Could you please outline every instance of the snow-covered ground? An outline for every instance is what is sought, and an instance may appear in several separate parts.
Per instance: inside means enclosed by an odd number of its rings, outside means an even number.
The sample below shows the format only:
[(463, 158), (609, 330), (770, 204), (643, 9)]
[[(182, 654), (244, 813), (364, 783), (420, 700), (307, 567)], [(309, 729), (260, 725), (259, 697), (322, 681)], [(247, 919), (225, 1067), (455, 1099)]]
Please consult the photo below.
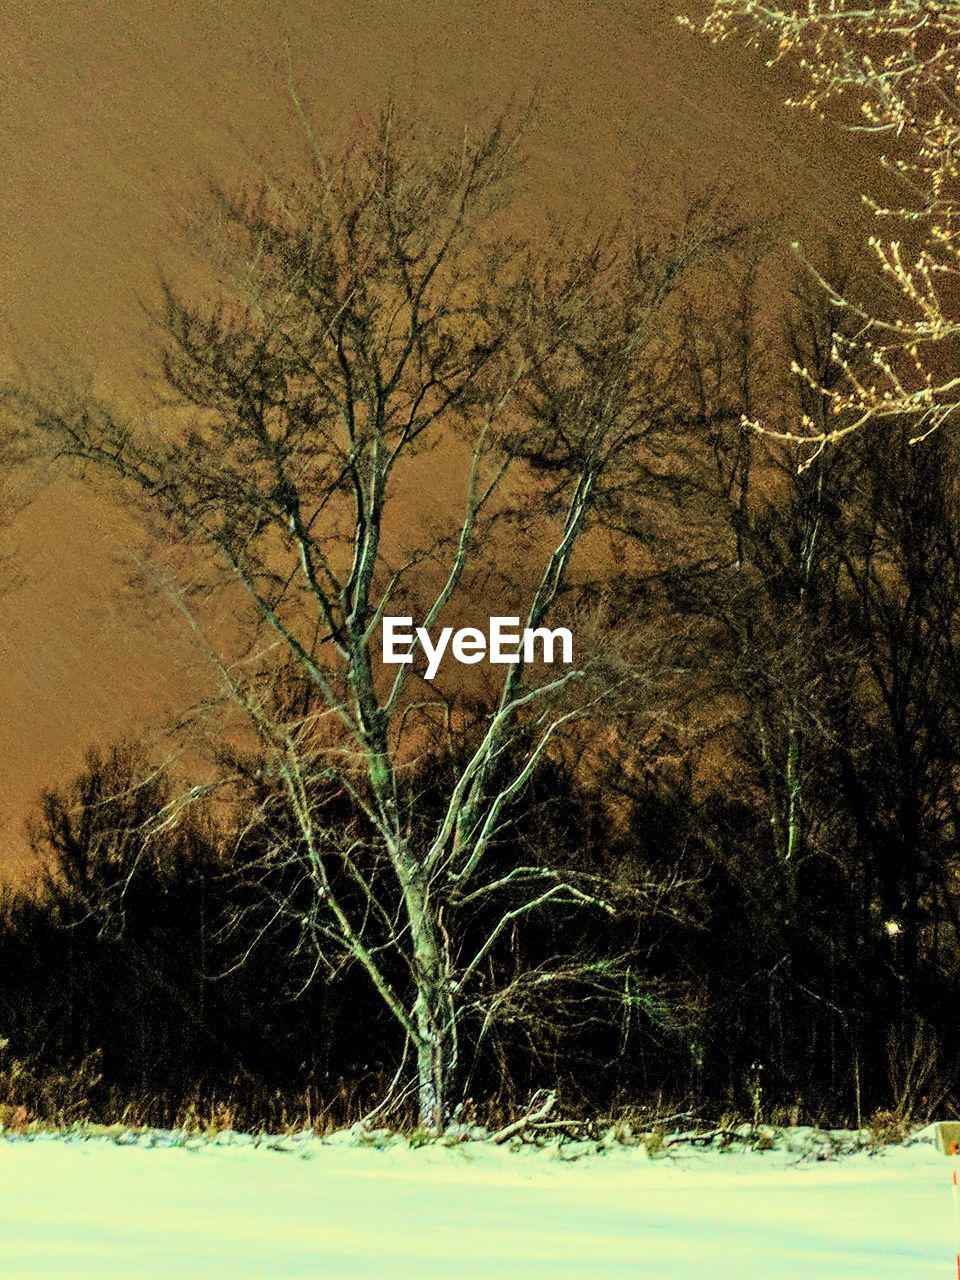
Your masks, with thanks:
[(179, 1278), (310, 1277), (327, 1280), (368, 1276), (372, 1280), (538, 1280), (697, 1277), (772, 1280), (904, 1280), (955, 1277), (950, 1161), (926, 1143), (821, 1162), (788, 1152), (691, 1151), (651, 1159), (640, 1149), (617, 1149), (571, 1161), (544, 1150), (510, 1152), (484, 1144), (414, 1150), (399, 1144), (380, 1151), (343, 1143), (289, 1142), (284, 1150), (230, 1140), (224, 1145), (119, 1145), (111, 1140), (0, 1138), (0, 1275), (6, 1280), (22, 1277)]

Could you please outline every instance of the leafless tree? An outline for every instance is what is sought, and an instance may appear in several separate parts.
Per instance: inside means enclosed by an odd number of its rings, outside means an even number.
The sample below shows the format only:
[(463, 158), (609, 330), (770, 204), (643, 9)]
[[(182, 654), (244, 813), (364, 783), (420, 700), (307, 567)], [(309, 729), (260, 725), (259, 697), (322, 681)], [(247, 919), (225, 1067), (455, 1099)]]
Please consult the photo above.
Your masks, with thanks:
[[(531, 922), (555, 911), (615, 912), (614, 901), (597, 879), (550, 860), (503, 861), (512, 818), (534, 772), (560, 738), (634, 686), (630, 662), (586, 655), (559, 670), (523, 660), (489, 668), (484, 718), (471, 728), (448, 685), (421, 682), (422, 657), (393, 669), (380, 664), (380, 628), (385, 614), (411, 615), (433, 629), (496, 575), (509, 609), (529, 629), (543, 626), (568, 604), (577, 549), (638, 482), (677, 419), (672, 308), (686, 281), (737, 238), (706, 206), (695, 209), (679, 231), (654, 245), (620, 232), (585, 246), (520, 244), (502, 226), (522, 130), (503, 120), (451, 144), (424, 137), (389, 110), (344, 148), (323, 148), (313, 135), (302, 174), (271, 178), (237, 196), (219, 190), (195, 229), (216, 278), (203, 301), (165, 284), (161, 320), (165, 413), (132, 420), (96, 399), (53, 388), (19, 393), (20, 410), (57, 454), (116, 477), (180, 548), (185, 583), (240, 601), (257, 637), (244, 654), (218, 653), (219, 675), (256, 739), (259, 765), (243, 778), (262, 852), (248, 873), (265, 885), (280, 866), (289, 874), (263, 922), (295, 917), (318, 970), (348, 962), (362, 966), (415, 1054), (420, 1121), (435, 1131), (449, 1116), (457, 1077), (458, 1031), (467, 1012), (496, 1018), (515, 992), (547, 1000), (573, 980), (608, 993), (618, 989), (614, 962), (546, 963), (499, 984), (494, 959)], [(412, 763), (426, 752), (444, 760), (429, 797), (413, 785)], [(426, 493), (434, 516), (425, 534), (409, 518), (410, 501)], [(450, 474), (464, 477), (460, 499), (445, 488)], [(193, 595), (184, 590), (185, 609), (201, 632)], [(637, 884), (634, 893), (652, 902), (656, 887)]]

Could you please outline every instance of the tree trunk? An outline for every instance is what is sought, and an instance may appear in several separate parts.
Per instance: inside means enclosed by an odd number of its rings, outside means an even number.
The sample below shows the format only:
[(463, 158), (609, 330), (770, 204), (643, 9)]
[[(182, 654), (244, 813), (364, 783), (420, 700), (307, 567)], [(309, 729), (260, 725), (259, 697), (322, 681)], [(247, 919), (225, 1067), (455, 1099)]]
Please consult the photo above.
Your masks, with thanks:
[(449, 1098), (451, 1066), (445, 1048), (445, 1040), (421, 994), (417, 999), (416, 1018), (420, 1039), (417, 1046), (417, 1057), (420, 1127), (431, 1133), (441, 1133), (446, 1125), (449, 1113)]
[(419, 1097), (419, 1122), (422, 1127), (432, 1133), (441, 1133), (449, 1118), (456, 1063), (455, 1009), (436, 901), (431, 895), (418, 868), (403, 887), (413, 943), (416, 995), (412, 1014), (417, 1034), (416, 1042)]

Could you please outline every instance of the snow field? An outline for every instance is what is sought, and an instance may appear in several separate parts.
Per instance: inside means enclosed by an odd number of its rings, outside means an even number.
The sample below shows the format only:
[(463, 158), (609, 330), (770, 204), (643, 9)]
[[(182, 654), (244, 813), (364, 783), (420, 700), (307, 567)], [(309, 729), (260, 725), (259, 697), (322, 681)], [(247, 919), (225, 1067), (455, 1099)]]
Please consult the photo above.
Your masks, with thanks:
[(278, 1150), (241, 1142), (192, 1147), (41, 1137), (0, 1140), (0, 1276), (8, 1280), (24, 1277), (171, 1278), (313, 1277), (317, 1280), (543, 1280), (728, 1277), (740, 1280), (907, 1280), (955, 1276), (950, 1161), (925, 1142), (831, 1161), (801, 1160), (789, 1152), (691, 1151), (652, 1159), (635, 1147), (568, 1161), (541, 1149), (513, 1153), (484, 1144), (382, 1150), (311, 1140)]

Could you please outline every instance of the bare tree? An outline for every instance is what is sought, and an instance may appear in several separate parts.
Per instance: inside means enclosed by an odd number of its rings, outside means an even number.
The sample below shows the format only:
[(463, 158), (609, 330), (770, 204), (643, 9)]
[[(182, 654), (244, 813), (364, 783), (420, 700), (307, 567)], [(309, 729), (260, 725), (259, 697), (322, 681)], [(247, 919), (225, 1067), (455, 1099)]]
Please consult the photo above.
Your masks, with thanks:
[[(807, 78), (807, 90), (789, 105), (820, 113), (834, 104), (847, 128), (880, 136), (890, 144), (882, 160), (903, 197), (886, 204), (864, 197), (876, 217), (898, 224), (892, 235), (871, 237), (868, 250), (879, 270), (869, 299), (848, 294), (821, 280), (833, 306), (848, 313), (852, 323), (836, 330), (831, 360), (843, 375), (829, 389), (831, 420), (825, 424), (809, 418), (784, 438), (802, 441), (812, 458), (829, 443), (875, 422), (906, 420), (916, 441), (955, 419), (960, 406), (957, 366), (960, 319), (956, 309), (960, 204), (956, 158), (960, 137), (960, 12), (954, 6), (919, 0), (889, 0), (865, 5), (847, 0), (814, 0), (798, 8), (752, 0), (717, 0), (700, 29), (718, 43), (738, 33), (772, 53), (771, 62), (793, 60)], [(797, 363), (795, 372), (818, 387), (816, 371)]]
[[(423, 139), (388, 111), (344, 149), (323, 149), (310, 132), (310, 155), (301, 176), (270, 178), (238, 197), (219, 190), (196, 230), (217, 279), (212, 301), (196, 301), (166, 284), (160, 321), (167, 420), (130, 420), (101, 402), (54, 389), (20, 394), (21, 409), (58, 454), (116, 476), (181, 547), (185, 608), (201, 632), (190, 594), (199, 584), (242, 606), (256, 633), (245, 653), (217, 653), (219, 675), (256, 739), (257, 768), (234, 770), (262, 851), (246, 872), (264, 887), (278, 866), (289, 872), (276, 899), (258, 901), (265, 923), (296, 916), (317, 972), (348, 962), (362, 966), (415, 1054), (420, 1119), (435, 1131), (450, 1115), (457, 1073), (459, 1028), (468, 1012), (495, 1018), (514, 992), (548, 999), (572, 981), (609, 994), (623, 992), (612, 961), (539, 963), (535, 972), (498, 983), (495, 959), (535, 920), (557, 910), (615, 911), (599, 881), (543, 855), (528, 862), (505, 860), (512, 816), (533, 773), (560, 738), (632, 686), (630, 663), (579, 658), (558, 672), (526, 659), (489, 668), (485, 716), (471, 729), (448, 683), (422, 681), (422, 652), (415, 641), (412, 662), (389, 669), (380, 663), (380, 631), (385, 615), (415, 616), (433, 630), (495, 577), (509, 612), (530, 629), (543, 628), (570, 601), (575, 552), (626, 492), (636, 487), (677, 415), (670, 308), (688, 276), (736, 240), (706, 207), (696, 209), (679, 232), (654, 246), (620, 234), (582, 247), (520, 245), (499, 225), (521, 133), (503, 120), (452, 145)], [(414, 785), (413, 761), (429, 751), (442, 760), (430, 795)], [(426, 534), (410, 524), (409, 501), (419, 492), (428, 494), (434, 517)], [(463, 498), (446, 493), (442, 474), (464, 475)]]

